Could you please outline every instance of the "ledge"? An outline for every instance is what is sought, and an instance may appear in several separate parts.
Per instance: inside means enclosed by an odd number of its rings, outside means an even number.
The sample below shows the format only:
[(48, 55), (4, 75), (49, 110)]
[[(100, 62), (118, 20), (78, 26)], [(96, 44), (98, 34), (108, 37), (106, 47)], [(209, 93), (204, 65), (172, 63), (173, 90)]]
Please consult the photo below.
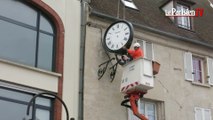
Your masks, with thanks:
[(20, 64), (5, 60), (0, 59), (0, 80), (7, 82), (13, 83), (21, 85), (32, 88), (35, 88), (41, 90), (45, 90), (53, 92), (58, 92), (58, 85), (59, 77), (62, 76), (61, 74), (48, 71), (40, 69), (25, 65)]
[(192, 82), (192, 85), (201, 86), (202, 87), (211, 88), (211, 85), (202, 83)]
[(46, 70), (33, 67), (21, 64), (6, 60), (2, 59), (0, 59), (0, 62), (10, 65), (22, 68), (37, 72), (39, 72), (45, 74), (51, 75), (59, 77), (62, 76), (60, 73), (57, 73), (49, 71)]

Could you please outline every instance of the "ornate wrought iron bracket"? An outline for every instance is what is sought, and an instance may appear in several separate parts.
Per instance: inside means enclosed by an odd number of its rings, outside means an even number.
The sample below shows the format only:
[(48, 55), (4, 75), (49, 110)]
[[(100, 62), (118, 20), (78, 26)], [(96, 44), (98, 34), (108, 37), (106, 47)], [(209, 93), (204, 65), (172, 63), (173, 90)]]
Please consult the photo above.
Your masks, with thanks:
[(110, 75), (111, 81), (112, 83), (114, 79), (117, 71), (117, 67), (119, 63), (120, 60), (114, 59), (116, 58), (112, 58), (99, 65), (98, 76), (99, 77), (98, 80), (100, 80), (102, 78), (106, 71), (108, 67), (110, 62), (114, 60), (117, 60), (117, 62), (110, 67), (109, 66), (109, 70), (111, 70)]
[(98, 80), (100, 80), (102, 78), (106, 71), (110, 62), (113, 60), (115, 60), (115, 58), (112, 58), (99, 65), (98, 76), (99, 77)]
[(111, 81), (112, 83), (114, 79), (116, 74), (118, 62), (118, 60), (113, 66), (108, 69), (112, 70), (110, 74)]
[(98, 80), (100, 80), (102, 78), (106, 71), (108, 67), (110, 62), (114, 60), (116, 60), (116, 63), (112, 65), (109, 69), (111, 70), (110, 75), (111, 81), (112, 83), (114, 79), (117, 71), (117, 68), (118, 64), (122, 66), (123, 65), (125, 65), (128, 61), (125, 60), (121, 57), (123, 56), (119, 54), (115, 54), (115, 57), (111, 58), (108, 58), (110, 59), (106, 61), (99, 65), (98, 76), (99, 77)]

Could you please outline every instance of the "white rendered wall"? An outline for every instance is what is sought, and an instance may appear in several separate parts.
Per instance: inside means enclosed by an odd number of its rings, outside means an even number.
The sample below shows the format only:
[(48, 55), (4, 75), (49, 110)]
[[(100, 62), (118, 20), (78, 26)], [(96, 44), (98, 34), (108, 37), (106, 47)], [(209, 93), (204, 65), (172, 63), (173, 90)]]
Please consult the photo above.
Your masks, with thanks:
[[(63, 79), (64, 77), (63, 86), (63, 99), (68, 107), (70, 113), (70, 117), (74, 117), (77, 120), (78, 116), (78, 101), (79, 81), (79, 69), (80, 39), (80, 20), (81, 16), (80, 11), (80, 1), (76, 0), (42, 0), (57, 12), (56, 13), (61, 17), (65, 29), (64, 48), (64, 72)], [(62, 109), (63, 113), (62, 119), (65, 119), (66, 117), (64, 110), (65, 109)]]

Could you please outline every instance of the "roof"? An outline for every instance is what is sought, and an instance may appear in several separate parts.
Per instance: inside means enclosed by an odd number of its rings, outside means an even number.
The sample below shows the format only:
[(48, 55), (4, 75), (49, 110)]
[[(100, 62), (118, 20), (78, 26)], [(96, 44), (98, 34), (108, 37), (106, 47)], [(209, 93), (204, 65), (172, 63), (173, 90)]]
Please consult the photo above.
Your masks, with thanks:
[(208, 0), (202, 0), (202, 2), (200, 2), (196, 0), (189, 0), (195, 3), (192, 7), (192, 9), (198, 8), (202, 8), (204, 9), (204, 13), (202, 17), (193, 17), (193, 22), (194, 30), (189, 30), (178, 27), (167, 17), (161, 9), (160, 7), (167, 2), (169, 1), (167, 0), (133, 0), (136, 6), (138, 7), (139, 11), (131, 10), (133, 9), (126, 8), (125, 13), (124, 15), (123, 12), (123, 7), (124, 6), (120, 5), (118, 13), (119, 0), (91, 0), (90, 7), (94, 10), (92, 11), (97, 11), (106, 15), (111, 16), (116, 18), (119, 14), (119, 18), (123, 18), (125, 15), (125, 19), (136, 24), (149, 27), (149, 28), (153, 28), (154, 30), (159, 31), (166, 33), (175, 35), (180, 37), (181, 38), (186, 38), (196, 42), (197, 43), (209, 46), (213, 49), (213, 8), (210, 7), (210, 4)]

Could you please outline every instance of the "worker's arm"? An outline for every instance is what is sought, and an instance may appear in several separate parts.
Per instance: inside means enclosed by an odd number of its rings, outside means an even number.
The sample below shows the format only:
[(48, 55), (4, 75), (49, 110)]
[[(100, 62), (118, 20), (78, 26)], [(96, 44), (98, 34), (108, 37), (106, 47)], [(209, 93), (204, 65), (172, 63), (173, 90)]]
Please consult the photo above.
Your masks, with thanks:
[(132, 53), (133, 55), (135, 51), (130, 49), (127, 49), (127, 52), (132, 55)]

